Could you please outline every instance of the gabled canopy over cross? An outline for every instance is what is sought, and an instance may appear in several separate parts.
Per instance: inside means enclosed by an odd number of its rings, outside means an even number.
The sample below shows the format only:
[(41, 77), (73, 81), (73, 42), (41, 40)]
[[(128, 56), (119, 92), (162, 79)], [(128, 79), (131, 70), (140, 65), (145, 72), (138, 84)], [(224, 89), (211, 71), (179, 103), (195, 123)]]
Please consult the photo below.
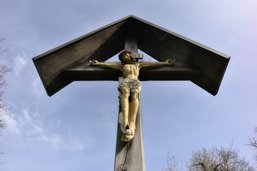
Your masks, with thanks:
[[(136, 80), (147, 80), (189, 80), (215, 96), (216, 95), (227, 66), (229, 61), (229, 57), (221, 53), (186, 38), (182, 36), (145, 21), (134, 16), (129, 16), (76, 39), (41, 55), (32, 59), (37, 69), (48, 95), (51, 96), (67, 85), (74, 81), (83, 80), (116, 80), (123, 75), (119, 88), (121, 89), (121, 103), (126, 104), (128, 99), (125, 95), (127, 90), (122, 88), (130, 85), (135, 86), (133, 90), (130, 94), (130, 98), (138, 94), (139, 86), (137, 81), (127, 81), (126, 78), (136, 76)], [(116, 153), (115, 170), (127, 170), (140, 171), (144, 170), (141, 129), (140, 121), (138, 122), (135, 137), (128, 148), (130, 150), (124, 150), (127, 144), (120, 142), (120, 138), (128, 142), (134, 135), (133, 129), (136, 127), (128, 123), (129, 117), (123, 117), (121, 129), (124, 137), (119, 137), (119, 130), (118, 135)], [(128, 74), (133, 70), (138, 73), (137, 67), (142, 68), (145, 64), (115, 65), (115, 69), (118, 65), (120, 70), (114, 70), (106, 69), (106, 63), (100, 63), (125, 50), (133, 54), (137, 53), (138, 48), (158, 61), (158, 65), (169, 65), (175, 62), (167, 59), (172, 58), (177, 60), (172, 67), (167, 66), (155, 69), (141, 70), (140, 75), (134, 74)], [(123, 116), (127, 116), (128, 105), (122, 105)], [(105, 66), (104, 68), (92, 66), (92, 65)], [(140, 115), (137, 115), (137, 120), (140, 120)], [(135, 120), (133, 115), (131, 121)], [(138, 111), (138, 107), (134, 107)]]

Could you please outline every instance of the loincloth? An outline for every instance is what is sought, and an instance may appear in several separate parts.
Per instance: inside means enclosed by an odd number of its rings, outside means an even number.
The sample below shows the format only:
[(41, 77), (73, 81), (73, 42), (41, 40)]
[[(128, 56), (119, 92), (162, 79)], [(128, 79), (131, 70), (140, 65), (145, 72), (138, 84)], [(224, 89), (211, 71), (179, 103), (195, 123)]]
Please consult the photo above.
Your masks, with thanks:
[(119, 77), (119, 88), (123, 88), (134, 89), (138, 89), (140, 92), (141, 86), (141, 84), (139, 80), (136, 80), (128, 78)]

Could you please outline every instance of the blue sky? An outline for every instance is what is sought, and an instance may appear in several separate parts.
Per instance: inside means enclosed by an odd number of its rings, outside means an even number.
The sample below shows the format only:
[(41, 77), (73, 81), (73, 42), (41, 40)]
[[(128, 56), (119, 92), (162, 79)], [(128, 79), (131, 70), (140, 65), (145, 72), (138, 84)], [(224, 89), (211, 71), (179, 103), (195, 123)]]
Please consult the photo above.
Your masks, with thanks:
[(126, 2), (115, 0), (104, 1), (96, 0), (92, 1), (82, 0), (0, 0), (0, 37), (6, 40), (0, 44), (9, 50), (1, 60), (12, 68), (12, 72), (8, 74), (6, 91), (4, 97), (10, 109), (7, 113), (2, 114), (9, 126), (3, 131), (0, 140), (0, 151), (5, 152), (0, 157), (0, 170), (7, 171), (17, 171), (96, 170), (113, 170), (115, 147), (118, 104), (117, 82), (75, 82), (66, 87), (52, 97), (47, 96), (38, 75), (32, 62), (32, 58), (40, 54), (105, 25), (131, 14), (146, 20), (231, 56), (231, 59), (218, 94), (214, 97), (192, 83), (186, 81), (164, 82), (166, 81), (143, 82), (141, 95), (143, 119), (143, 129), (146, 165), (148, 171), (157, 171), (165, 168), (168, 153), (174, 154), (180, 162), (184, 163), (188, 161), (193, 151), (197, 151), (204, 147), (209, 148), (216, 146), (233, 146), (239, 150), (241, 155), (254, 164), (254, 153), (248, 145), (248, 139), (254, 135), (254, 129), (257, 125), (257, 90), (256, 68), (257, 44), (257, 2), (252, 0), (217, 0), (213, 1), (197, 0), (182, 1), (176, 0), (165, 1), (149, 0), (131, 0)]

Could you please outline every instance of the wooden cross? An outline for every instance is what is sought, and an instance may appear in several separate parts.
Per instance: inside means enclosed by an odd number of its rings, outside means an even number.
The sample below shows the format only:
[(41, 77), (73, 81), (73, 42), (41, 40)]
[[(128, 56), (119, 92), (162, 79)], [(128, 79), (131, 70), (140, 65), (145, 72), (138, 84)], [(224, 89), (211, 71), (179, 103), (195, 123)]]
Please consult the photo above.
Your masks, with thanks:
[[(139, 78), (141, 81), (150, 80), (187, 80), (191, 81), (213, 95), (217, 94), (222, 79), (229, 61), (229, 57), (223, 54), (193, 41), (175, 33), (167, 30), (141, 19), (134, 16), (129, 16), (76, 39), (36, 57), (33, 60), (48, 95), (51, 96), (67, 85), (74, 81), (89, 80), (112, 80), (117, 81), (122, 73), (114, 70), (96, 67), (90, 65), (90, 60), (94, 60), (105, 61), (120, 52), (126, 50), (136, 53), (139, 49), (159, 61), (164, 61), (171, 57), (177, 59), (173, 67), (163, 67), (155, 69), (145, 70), (141, 72)], [(141, 111), (139, 106), (136, 122), (136, 129), (134, 137), (130, 142), (121, 141), (122, 132), (118, 123), (117, 136), (115, 164), (114, 171), (146, 171), (144, 159), (141, 120)]]

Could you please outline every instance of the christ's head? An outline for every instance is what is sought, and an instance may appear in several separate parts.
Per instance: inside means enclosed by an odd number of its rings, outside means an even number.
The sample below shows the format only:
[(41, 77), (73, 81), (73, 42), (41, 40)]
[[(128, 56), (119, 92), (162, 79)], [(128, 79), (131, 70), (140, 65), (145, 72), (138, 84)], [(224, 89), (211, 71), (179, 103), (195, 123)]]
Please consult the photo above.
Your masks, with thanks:
[(120, 61), (124, 64), (132, 64), (136, 62), (136, 61), (131, 52), (129, 51), (122, 51), (119, 55), (119, 57)]

